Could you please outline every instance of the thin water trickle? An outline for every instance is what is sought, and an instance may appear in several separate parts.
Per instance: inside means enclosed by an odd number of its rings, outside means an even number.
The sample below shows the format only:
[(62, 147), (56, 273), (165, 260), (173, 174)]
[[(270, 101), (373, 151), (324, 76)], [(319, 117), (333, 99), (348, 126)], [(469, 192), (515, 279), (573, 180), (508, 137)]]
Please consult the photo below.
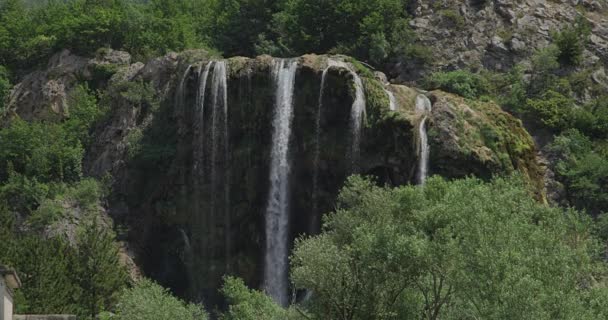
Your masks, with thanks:
[(197, 144), (192, 147), (195, 152), (194, 157), (194, 171), (202, 175), (203, 171), (204, 147), (203, 149), (204, 139), (204, 113), (205, 109), (204, 107), (207, 81), (211, 66), (213, 62), (208, 62), (203, 70), (203, 65), (200, 66), (198, 71), (199, 77), (198, 89), (196, 97), (195, 114), (195, 128), (197, 139), (195, 139), (196, 143)]
[(389, 109), (392, 111), (396, 111), (397, 107), (397, 103), (395, 95), (390, 90), (386, 89), (384, 89), (387, 94), (389, 98)]
[(418, 183), (423, 186), (425, 182), (428, 175), (428, 171), (430, 151), (430, 147), (428, 143), (428, 139), (426, 127), (426, 123), (428, 119), (428, 114), (431, 112), (432, 106), (431, 102), (426, 95), (420, 94), (416, 97), (416, 105), (415, 107), (418, 114), (422, 115), (422, 119), (419, 126), (419, 160), (417, 176)]

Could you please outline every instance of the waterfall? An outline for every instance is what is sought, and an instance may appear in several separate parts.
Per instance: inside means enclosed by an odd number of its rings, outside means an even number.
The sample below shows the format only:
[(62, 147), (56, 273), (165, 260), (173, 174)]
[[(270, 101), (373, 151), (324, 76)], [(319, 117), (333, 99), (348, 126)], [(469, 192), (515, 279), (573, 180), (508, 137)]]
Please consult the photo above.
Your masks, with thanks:
[(323, 101), (324, 91), (326, 79), (329, 69), (333, 66), (343, 66), (344, 68), (348, 68), (343, 62), (330, 59), (327, 61), (328, 65), (322, 72), (319, 97), (316, 116), (315, 131), (314, 171), (313, 172), (312, 207), (313, 205), (312, 212), (313, 217), (311, 224), (310, 232), (312, 233), (316, 232), (320, 224), (318, 204), (318, 185), (319, 173), (320, 151), (321, 120)]
[(396, 111), (397, 107), (397, 104), (395, 96), (392, 92), (387, 89), (384, 89), (384, 90), (387, 94), (389, 98), (389, 109), (392, 111)]
[(365, 114), (366, 103), (363, 84), (361, 79), (356, 72), (351, 70), (350, 72), (353, 77), (356, 95), (351, 110), (351, 128), (352, 142), (351, 151), (352, 171), (356, 173), (358, 170), (358, 165), (360, 153), (361, 132), (362, 120)]
[(275, 106), (273, 121), (273, 128), (270, 170), (270, 186), (265, 223), (266, 243), (264, 281), (264, 291), (282, 306), (287, 306), (288, 284), (288, 262), (289, 192), (289, 176), (290, 166), (288, 156), (291, 131), (291, 125), (293, 117), (293, 95), (297, 65), (297, 61), (281, 60), (273, 62), (272, 77), (276, 87)]
[[(312, 205), (313, 222), (311, 220), (311, 232), (315, 232), (319, 225), (318, 200), (318, 188), (320, 153), (321, 117), (323, 105), (323, 99), (327, 74), (331, 67), (336, 67), (348, 70), (352, 77), (355, 85), (356, 95), (355, 100), (351, 108), (351, 125), (352, 143), (350, 153), (350, 158), (354, 170), (358, 161), (360, 146), (360, 139), (361, 123), (362, 117), (365, 113), (365, 99), (362, 82), (360, 78), (345, 62), (329, 58), (327, 61), (327, 66), (322, 72), (318, 105), (316, 116), (314, 166), (313, 176)], [(391, 105), (393, 105), (394, 97), (391, 92), (388, 97), (392, 96)]]
[(197, 139), (196, 144), (192, 149), (195, 150), (194, 157), (194, 170), (200, 174), (203, 172), (203, 160), (204, 152), (203, 154), (204, 134), (204, 109), (205, 95), (208, 77), (211, 66), (213, 62), (207, 62), (209, 63), (203, 68), (202, 64), (199, 68), (198, 73), (199, 77), (198, 90), (196, 98), (195, 113), (197, 117), (195, 120), (195, 127)]
[[(230, 251), (230, 200), (229, 196), (230, 190), (229, 152), (228, 119), (227, 82), (226, 61), (214, 61), (211, 89), (212, 114), (211, 119), (211, 151), (210, 157), (211, 161), (209, 174), (211, 181), (210, 210), (210, 214), (212, 221), (222, 221), (219, 215), (223, 215), (224, 235), (224, 250), (227, 264), (229, 264), (228, 260)], [(217, 231), (216, 225), (211, 225), (212, 230)]]
[(175, 106), (178, 111), (178, 112), (183, 113), (186, 96), (186, 87), (185, 89), (187, 79), (191, 71), (192, 67), (193, 66), (189, 65), (184, 72), (176, 89), (175, 94)]
[(415, 108), (417, 113), (422, 115), (422, 119), (419, 126), (419, 160), (417, 177), (419, 185), (423, 185), (425, 183), (428, 173), (428, 165), (430, 152), (430, 148), (428, 143), (428, 139), (426, 127), (426, 123), (428, 118), (428, 114), (431, 112), (432, 106), (431, 102), (426, 95), (420, 94), (416, 97), (416, 104)]
[[(352, 77), (355, 89), (355, 99), (351, 107), (350, 127), (352, 140), (350, 154), (350, 158), (353, 172), (357, 171), (358, 162), (360, 153), (361, 129), (362, 125), (362, 121), (365, 115), (366, 102), (363, 83), (359, 75), (350, 68), (345, 62), (337, 60), (329, 59), (328, 62), (328, 67), (324, 70), (323, 77), (325, 76), (330, 67), (338, 67), (347, 69)], [(323, 86), (320, 90), (323, 91)]]

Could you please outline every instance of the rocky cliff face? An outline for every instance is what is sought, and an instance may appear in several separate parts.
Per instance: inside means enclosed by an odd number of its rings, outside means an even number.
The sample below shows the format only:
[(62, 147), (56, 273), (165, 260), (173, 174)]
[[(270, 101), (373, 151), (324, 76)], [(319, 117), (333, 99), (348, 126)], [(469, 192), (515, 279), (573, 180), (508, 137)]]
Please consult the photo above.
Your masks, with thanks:
[[(86, 81), (105, 92), (101, 102), (111, 107), (108, 115), (94, 130), (95, 142), (86, 150), (85, 173), (97, 177), (113, 175), (114, 187), (108, 210), (118, 224), (128, 227), (131, 247), (137, 248), (137, 261), (145, 274), (171, 287), (182, 295), (212, 303), (223, 274), (237, 274), (254, 286), (261, 286), (266, 231), (264, 225), (269, 189), (270, 152), (274, 143), (272, 131), (276, 90), (271, 71), (276, 59), (270, 57), (218, 59), (202, 51), (172, 53), (145, 63), (131, 63), (127, 53), (112, 51), (104, 52), (94, 59), (79, 58), (66, 51), (53, 58), (48, 69), (28, 75), (13, 91), (5, 121), (16, 116), (29, 120), (61, 120), (69, 110), (69, 93), (78, 81)], [(306, 55), (298, 58), (293, 96), (293, 119), (288, 158), (290, 163), (289, 238), (318, 231), (321, 214), (331, 210), (337, 192), (348, 175), (358, 173), (375, 175), (381, 184), (397, 185), (415, 183), (419, 160), (419, 125), (424, 122), (428, 125), (430, 152), (430, 173), (453, 178), (473, 174), (484, 178), (520, 170), (540, 190), (542, 171), (535, 159), (535, 146), (520, 122), (494, 104), (469, 101), (440, 91), (428, 93), (402, 85), (389, 85), (380, 77), (349, 57)], [(351, 146), (353, 142), (352, 112), (357, 77), (361, 78), (365, 94), (366, 110), (361, 129), (360, 153), (354, 166)], [(425, 93), (434, 103), (427, 123), (422, 121), (422, 115), (416, 108), (416, 97)], [(53, 94), (46, 94), (45, 88), (59, 84)], [(321, 80), (325, 70), (326, 75), (322, 97)], [(393, 105), (387, 90), (394, 95)]]
[(435, 70), (450, 70), (466, 68), (476, 70), (482, 67), (491, 70), (506, 71), (519, 62), (526, 59), (536, 50), (547, 46), (551, 39), (551, 33), (573, 25), (578, 16), (591, 26), (591, 33), (584, 56), (585, 66), (596, 67), (599, 74), (604, 74), (603, 69), (608, 61), (608, 21), (604, 13), (608, 10), (608, 3), (600, 0), (565, 0), (555, 1), (533, 0), (488, 0), (438, 1), (414, 1), (410, 6), (410, 12), (413, 17), (411, 24), (422, 45), (432, 48), (442, 48), (431, 52), (433, 56), (427, 68), (421, 68), (416, 64), (405, 62), (399, 64), (395, 75), (401, 81), (411, 81), (419, 79), (423, 74)]

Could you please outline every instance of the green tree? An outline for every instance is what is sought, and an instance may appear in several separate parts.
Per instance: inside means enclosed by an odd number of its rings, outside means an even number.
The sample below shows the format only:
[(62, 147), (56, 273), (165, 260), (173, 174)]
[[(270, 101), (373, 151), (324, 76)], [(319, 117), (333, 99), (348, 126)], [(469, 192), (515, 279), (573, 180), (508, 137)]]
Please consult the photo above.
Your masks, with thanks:
[(287, 319), (287, 311), (283, 309), (272, 301), (272, 299), (261, 292), (249, 289), (241, 279), (230, 277), (225, 277), (223, 286), (221, 292), (226, 298), (229, 305), (228, 311), (223, 315), (222, 319), (227, 320), (254, 320), (258, 319), (279, 320)]
[(77, 263), (75, 264), (74, 277), (80, 289), (79, 303), (85, 308), (86, 314), (93, 318), (100, 312), (109, 308), (117, 301), (118, 292), (124, 287), (127, 282), (127, 278), (126, 271), (119, 261), (119, 249), (115, 241), (114, 235), (107, 226), (103, 226), (96, 216), (91, 216), (89, 220), (82, 225), (77, 240)]
[(8, 164), (11, 163), (15, 171), (31, 178), (36, 178), (39, 182), (58, 181), (72, 182), (80, 179), (82, 172), (82, 160), (84, 151), (79, 141), (72, 138), (60, 124), (28, 123), (19, 119), (14, 119), (9, 126), (0, 130), (0, 169), (0, 179), (6, 179), (8, 175)]
[(171, 295), (167, 290), (148, 279), (143, 279), (136, 284), (133, 288), (123, 290), (118, 299), (119, 302), (116, 307), (116, 315), (112, 319), (123, 320), (164, 320), (168, 319), (185, 320), (203, 320), (207, 319), (207, 314), (200, 306), (192, 304), (187, 304)]
[(12, 86), (9, 77), (8, 72), (5, 67), (4, 67), (0, 65), (0, 114), (4, 111), (5, 105), (9, 95), (10, 90)]
[(487, 184), (473, 178), (450, 182), (434, 177), (423, 187), (381, 188), (359, 177), (352, 177), (340, 194), (337, 211), (327, 216), (322, 235), (301, 239), (296, 244), (292, 259), (292, 280), (297, 288), (312, 290), (310, 312), (325, 319), (454, 319), (472, 318), (495, 319), (596, 319), (599, 308), (587, 309), (583, 306), (591, 302), (589, 295), (600, 287), (581, 285), (591, 280), (595, 266), (605, 268), (603, 262), (594, 260), (597, 244), (591, 235), (590, 222), (578, 213), (544, 206), (536, 202), (520, 179), (499, 179)]
[(556, 155), (557, 159), (555, 166), (555, 170), (560, 180), (564, 183), (570, 204), (580, 209), (584, 209), (591, 213), (596, 215), (602, 212), (608, 212), (608, 195), (605, 190), (605, 186), (608, 185), (608, 154), (597, 151), (594, 143), (586, 136), (575, 129), (571, 129), (558, 136), (550, 146), (550, 151)]
[(588, 37), (590, 33), (590, 29), (587, 22), (580, 17), (577, 17), (577, 21), (575, 25), (566, 28), (553, 34), (553, 40), (559, 49), (558, 59), (562, 65), (569, 66), (577, 66), (582, 62), (583, 54)]
[(287, 0), (279, 12), (275, 14), (274, 21), (276, 28), (276, 39), (279, 44), (288, 48), (292, 54), (300, 54), (308, 52), (324, 53), (331, 51), (349, 54), (363, 60), (371, 60), (376, 63), (382, 62), (393, 49), (411, 40), (391, 36), (394, 26), (404, 26), (398, 22), (408, 17), (405, 8), (406, 1), (401, 0), (378, 0), (368, 1), (334, 0), (328, 1), (314, 0)]
[(79, 289), (73, 280), (73, 275), (70, 271), (76, 260), (76, 251), (63, 240), (58, 238), (44, 239), (36, 235), (26, 235), (18, 238), (13, 247), (11, 256), (9, 260), (18, 271), (22, 282), (22, 287), (16, 303), (18, 313), (38, 314), (77, 313), (79, 308), (74, 298), (78, 295)]

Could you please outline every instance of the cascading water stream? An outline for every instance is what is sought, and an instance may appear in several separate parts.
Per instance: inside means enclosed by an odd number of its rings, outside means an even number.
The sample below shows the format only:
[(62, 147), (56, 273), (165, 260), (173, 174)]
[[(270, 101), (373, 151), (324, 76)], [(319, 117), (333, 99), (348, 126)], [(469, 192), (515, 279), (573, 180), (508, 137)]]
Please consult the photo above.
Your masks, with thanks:
[[(211, 152), (210, 156), (211, 162), (209, 175), (211, 180), (210, 215), (213, 221), (223, 221), (224, 227), (224, 249), (227, 265), (229, 264), (230, 242), (230, 200), (229, 195), (230, 191), (229, 150), (228, 123), (227, 78), (226, 65), (226, 61), (217, 61), (213, 63), (213, 72), (211, 86), (212, 116), (211, 119)], [(217, 232), (216, 227), (210, 226)], [(222, 219), (218, 216), (222, 214)]]
[(396, 111), (397, 107), (397, 103), (394, 93), (387, 89), (384, 89), (384, 90), (387, 94), (389, 98), (389, 109), (392, 111)]
[(351, 76), (352, 74), (355, 88), (355, 100), (351, 108), (351, 123), (350, 127), (352, 137), (351, 154), (352, 173), (356, 173), (358, 170), (358, 166), (360, 153), (361, 133), (362, 121), (365, 115), (366, 102), (365, 97), (363, 84), (361, 79), (356, 72), (350, 70)]
[(195, 113), (196, 117), (195, 122), (196, 133), (197, 138), (195, 141), (196, 145), (192, 147), (195, 151), (194, 158), (194, 168), (195, 172), (198, 172), (199, 176), (202, 176), (204, 168), (203, 162), (204, 152), (203, 146), (205, 137), (204, 132), (204, 110), (205, 97), (207, 82), (211, 66), (214, 63), (209, 61), (203, 70), (203, 65), (200, 66), (198, 71), (199, 77), (198, 89), (196, 97)]
[[(327, 60), (327, 66), (322, 72), (318, 105), (316, 117), (315, 144), (313, 183), (312, 199), (313, 203), (313, 220), (311, 223), (311, 232), (314, 233), (319, 226), (318, 199), (318, 183), (320, 155), (321, 116), (322, 113), (323, 101), (326, 79), (329, 69), (333, 67), (343, 68), (349, 71), (353, 79), (355, 85), (356, 95), (355, 100), (351, 108), (351, 131), (352, 135), (351, 158), (354, 172), (359, 158), (361, 122), (362, 117), (365, 113), (365, 99), (362, 82), (359, 76), (344, 62), (339, 60), (330, 59)], [(391, 106), (394, 99), (394, 95), (391, 101)]]
[(286, 306), (288, 302), (288, 264), (289, 192), (289, 174), (290, 170), (289, 155), (289, 146), (293, 116), (293, 95), (297, 65), (297, 61), (283, 60), (273, 61), (272, 77), (276, 87), (275, 106), (273, 125), (272, 145), (270, 171), (270, 186), (265, 223), (266, 243), (264, 278), (264, 289), (266, 293), (282, 306)]
[(428, 165), (430, 153), (430, 148), (428, 143), (428, 139), (426, 127), (426, 122), (428, 118), (428, 114), (431, 112), (432, 106), (431, 102), (426, 95), (420, 94), (416, 97), (416, 112), (422, 115), (422, 119), (419, 126), (419, 160), (417, 176), (418, 182), (420, 185), (424, 185), (428, 174)]
[(175, 107), (178, 113), (183, 114), (185, 106), (186, 94), (186, 82), (190, 74), (192, 69), (192, 65), (189, 65), (184, 72), (176, 89), (175, 94)]

